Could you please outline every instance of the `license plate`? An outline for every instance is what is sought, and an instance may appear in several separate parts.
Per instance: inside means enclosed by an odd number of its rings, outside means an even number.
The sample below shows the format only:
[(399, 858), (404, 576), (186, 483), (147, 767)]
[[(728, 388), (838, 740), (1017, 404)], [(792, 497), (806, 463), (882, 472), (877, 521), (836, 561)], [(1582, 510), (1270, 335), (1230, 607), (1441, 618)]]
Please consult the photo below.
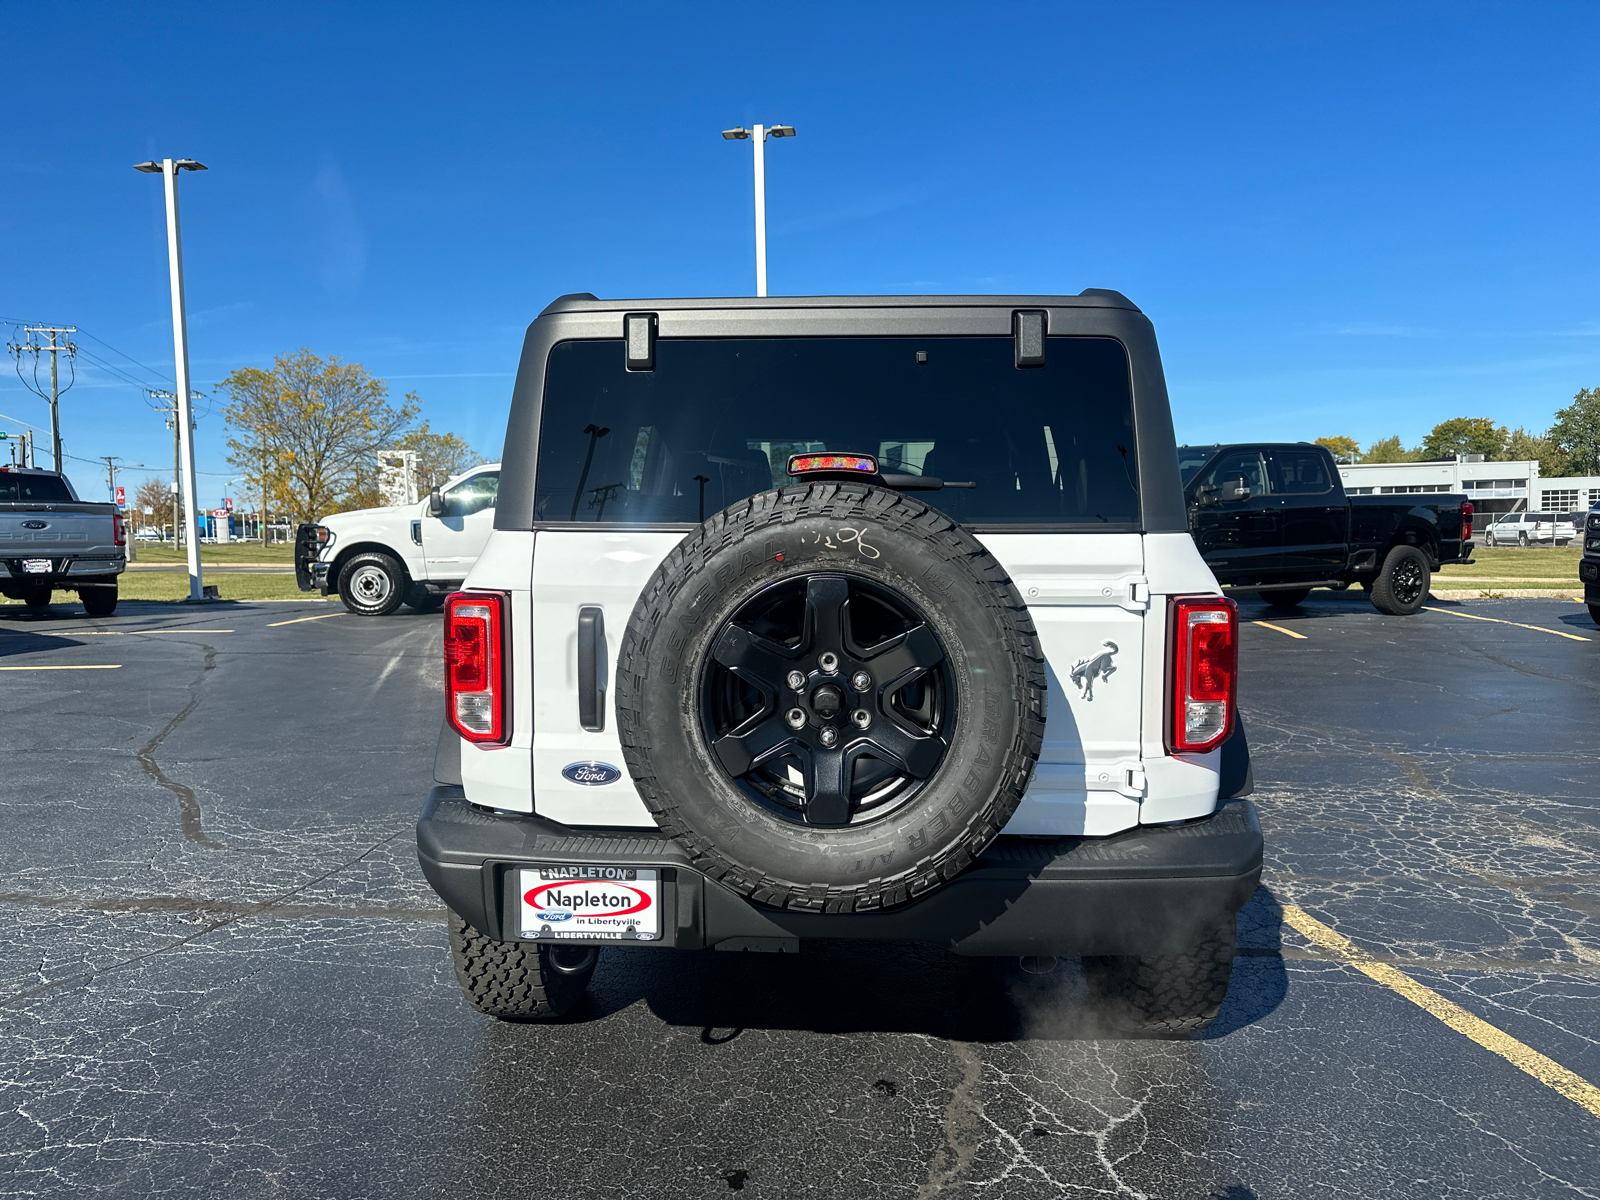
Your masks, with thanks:
[(53, 564), (50, 559), (26, 559), (22, 561), (23, 572), (37, 574), (47, 574), (51, 572)]
[(655, 869), (569, 864), (522, 868), (519, 872), (521, 930), (523, 938), (637, 941), (653, 941), (661, 938), (660, 893), (660, 871)]

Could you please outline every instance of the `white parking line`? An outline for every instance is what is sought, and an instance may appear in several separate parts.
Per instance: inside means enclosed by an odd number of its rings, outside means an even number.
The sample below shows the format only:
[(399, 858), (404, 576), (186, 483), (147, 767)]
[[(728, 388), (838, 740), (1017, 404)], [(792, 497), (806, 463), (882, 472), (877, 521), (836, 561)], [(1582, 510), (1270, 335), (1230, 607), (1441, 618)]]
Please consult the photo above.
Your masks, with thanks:
[(56, 671), (120, 669), (121, 664), (98, 664), (94, 665), (37, 665), (15, 666), (0, 666), (0, 671)]
[(1469, 619), (1505, 624), (1574, 640), (1587, 641), (1593, 640), (1587, 637), (1527, 624), (1428, 606), (1424, 606), (1425, 611), (1437, 612)]

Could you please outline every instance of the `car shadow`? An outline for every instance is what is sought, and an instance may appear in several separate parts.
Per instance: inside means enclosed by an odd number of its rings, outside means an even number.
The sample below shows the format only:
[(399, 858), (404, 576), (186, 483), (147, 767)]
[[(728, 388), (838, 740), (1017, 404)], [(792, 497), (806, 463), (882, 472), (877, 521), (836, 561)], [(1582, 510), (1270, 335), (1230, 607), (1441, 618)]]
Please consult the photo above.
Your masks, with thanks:
[[(581, 1023), (595, 1022), (642, 1001), (667, 1025), (696, 1029), (708, 1046), (731, 1041), (749, 1030), (785, 1030), (835, 1034), (866, 1032), (914, 1033), (947, 1040), (980, 1043), (1044, 1040), (1127, 1040), (1106, 1002), (1090, 989), (1076, 959), (1031, 963), (1038, 973), (1023, 970), (1018, 959), (967, 957), (919, 944), (806, 941), (800, 954), (662, 950), (603, 953), (588, 996), (568, 1020)], [(1278, 931), (1282, 910), (1263, 887), (1239, 916), (1240, 951), (1227, 998), (1215, 1024), (1202, 1037), (1208, 1040), (1224, 1037), (1262, 1019), (1281, 1004), (1287, 991)]]

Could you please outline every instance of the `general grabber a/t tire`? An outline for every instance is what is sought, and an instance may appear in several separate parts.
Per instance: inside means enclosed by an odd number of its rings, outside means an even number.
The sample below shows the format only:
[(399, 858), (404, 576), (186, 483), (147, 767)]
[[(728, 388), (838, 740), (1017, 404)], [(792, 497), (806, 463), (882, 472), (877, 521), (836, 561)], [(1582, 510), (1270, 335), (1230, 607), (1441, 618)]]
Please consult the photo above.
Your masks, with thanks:
[(1030, 615), (1004, 569), (982, 545), (941, 512), (912, 497), (859, 483), (814, 483), (757, 495), (710, 518), (672, 550), (641, 593), (620, 646), (616, 693), (618, 726), (627, 768), (656, 822), (688, 851), (696, 868), (758, 904), (805, 911), (858, 912), (895, 908), (930, 892), (962, 872), (1006, 824), (1028, 786), (1041, 745), (1047, 707), (1044, 660)]

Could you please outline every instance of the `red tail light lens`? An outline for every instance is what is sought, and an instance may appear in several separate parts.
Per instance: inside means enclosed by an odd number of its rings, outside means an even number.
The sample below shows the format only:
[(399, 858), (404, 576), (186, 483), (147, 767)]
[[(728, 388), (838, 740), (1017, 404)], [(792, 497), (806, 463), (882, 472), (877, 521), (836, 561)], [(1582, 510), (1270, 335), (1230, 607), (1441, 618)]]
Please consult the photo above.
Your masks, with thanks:
[(1232, 733), (1236, 703), (1238, 626), (1237, 605), (1230, 599), (1211, 597), (1178, 598), (1172, 601), (1170, 697), (1168, 747), (1174, 753), (1201, 753), (1215, 748)]
[(1464, 502), (1462, 506), (1462, 527), (1461, 538), (1463, 542), (1470, 541), (1473, 536), (1473, 524), (1475, 509), (1471, 502)]
[(859, 472), (874, 475), (878, 470), (878, 462), (872, 455), (858, 454), (800, 454), (791, 456), (788, 463), (788, 474), (797, 476), (817, 472)]
[(506, 657), (503, 640), (509, 596), (496, 592), (458, 592), (447, 597), (444, 620), (444, 648), (447, 715), (452, 725), (464, 739), (478, 744), (503, 745), (509, 738)]
[(125, 529), (121, 512), (113, 512), (113, 521), (114, 545), (119, 546), (125, 545)]

